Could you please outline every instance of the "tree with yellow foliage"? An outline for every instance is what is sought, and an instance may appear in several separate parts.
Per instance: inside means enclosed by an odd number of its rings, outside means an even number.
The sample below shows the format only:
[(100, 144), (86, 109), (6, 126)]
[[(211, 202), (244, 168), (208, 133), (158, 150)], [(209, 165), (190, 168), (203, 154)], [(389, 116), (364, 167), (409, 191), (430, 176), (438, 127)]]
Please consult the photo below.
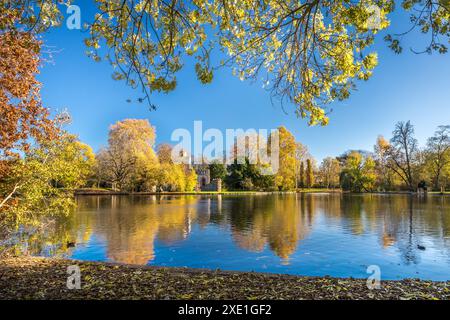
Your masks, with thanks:
[(377, 185), (383, 190), (393, 190), (396, 178), (393, 171), (388, 167), (389, 155), (390, 150), (391, 146), (388, 140), (386, 140), (381, 134), (377, 139), (376, 143), (374, 147), (374, 159), (376, 163), (377, 181)]
[(136, 191), (146, 191), (149, 177), (149, 173), (158, 163), (153, 147), (155, 139), (155, 130), (150, 124), (148, 120), (134, 119), (126, 119), (111, 126), (109, 133), (108, 147), (100, 151), (97, 156), (99, 173), (104, 181), (111, 183), (113, 187), (119, 190)]
[(46, 215), (51, 216), (67, 214), (74, 205), (73, 193), (76, 189), (85, 185), (92, 169), (95, 160), (92, 148), (82, 143), (74, 136), (62, 131), (55, 140), (43, 142), (32, 146), (22, 157), (11, 162), (8, 174), (0, 178), (0, 195), (4, 195), (3, 190), (9, 190), (13, 185), (13, 191), (0, 198), (0, 222), (8, 221), (15, 223), (33, 224), (39, 222), (36, 218)]
[[(133, 88), (141, 87), (145, 95), (139, 101), (148, 100), (150, 107), (155, 108), (150, 98), (152, 92), (170, 92), (177, 87), (176, 75), (191, 56), (196, 58), (195, 71), (199, 81), (206, 84), (213, 80), (213, 71), (224, 66), (230, 67), (235, 75), (242, 80), (258, 80), (263, 78), (265, 88), (282, 101), (293, 102), (297, 116), (308, 119), (311, 125), (328, 123), (328, 105), (333, 101), (347, 99), (359, 80), (368, 80), (378, 62), (377, 53), (371, 50), (379, 33), (390, 25), (389, 15), (396, 7), (393, 0), (362, 0), (358, 1), (312, 0), (301, 1), (293, 0), (234, 1), (224, 0), (182, 0), (169, 2), (161, 0), (93, 0), (97, 7), (94, 21), (86, 26), (91, 36), (85, 40), (89, 55), (96, 61), (107, 60), (114, 68), (113, 78), (124, 81)], [(424, 51), (447, 53), (450, 13), (448, 0), (429, 1), (421, 0), (402, 0), (400, 8), (411, 14), (411, 28), (401, 36), (417, 28), (431, 37)], [(17, 24), (33, 32), (46, 30), (50, 26), (58, 25), (62, 22), (60, 7), (54, 0), (24, 1), (14, 1), (2, 0), (0, 4), (2, 13), (19, 12), (20, 18)], [(399, 54), (402, 50), (399, 36), (389, 34), (384, 37), (390, 48)], [(217, 47), (228, 56), (218, 64), (211, 59), (213, 47)], [(79, 1), (65, 0), (65, 6)]]
[(341, 185), (344, 190), (349, 190), (353, 192), (369, 192), (374, 190), (376, 181), (375, 163), (372, 157), (369, 156), (365, 157), (360, 153), (354, 151), (346, 156), (345, 165), (341, 173)]
[(295, 168), (296, 164), (295, 154), (296, 148), (296, 144), (295, 137), (284, 126), (278, 127), (279, 141), (279, 166), (278, 171), (275, 176), (275, 183), (276, 187), (280, 190), (293, 190), (295, 187), (295, 176), (296, 172)]
[(158, 146), (157, 150), (157, 154), (159, 162), (159, 170), (161, 174), (159, 175), (158, 182), (159, 189), (163, 189), (165, 191), (176, 191), (180, 192), (187, 191), (194, 191), (197, 184), (197, 175), (194, 169), (193, 169), (187, 164), (175, 163), (172, 158), (172, 152), (173, 148), (170, 144), (164, 143)]
[(427, 142), (427, 147), (425, 151), (427, 168), (430, 173), (431, 173), (433, 185), (436, 190), (439, 190), (441, 186), (445, 186), (442, 181), (446, 176), (447, 171), (450, 169), (450, 125), (446, 125), (444, 126), (439, 126), (436, 131), (433, 137), (430, 137)]
[(334, 158), (328, 157), (324, 159), (323, 160), (320, 166), (319, 173), (321, 180), (322, 185), (327, 188), (333, 187), (334, 188), (339, 186), (339, 178), (340, 172), (341, 170), (339, 161)]

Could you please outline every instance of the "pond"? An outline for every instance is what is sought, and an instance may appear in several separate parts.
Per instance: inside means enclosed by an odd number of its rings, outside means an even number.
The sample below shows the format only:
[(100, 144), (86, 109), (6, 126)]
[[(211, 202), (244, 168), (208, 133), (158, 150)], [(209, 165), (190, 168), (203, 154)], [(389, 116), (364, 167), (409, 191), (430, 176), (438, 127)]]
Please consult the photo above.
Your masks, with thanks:
[(319, 193), (321, 194), (277, 194), (190, 196), (81, 196), (77, 198), (78, 209), (73, 214), (53, 227), (51, 232), (29, 243), (29, 248), (34, 254), (47, 256), (60, 255), (75, 259), (94, 261), (109, 261), (129, 264), (171, 266), (295, 274), (300, 275), (350, 277), (368, 277), (367, 268), (372, 265), (379, 266), (382, 279), (418, 278), (436, 280), (450, 280), (450, 197), (432, 196), (423, 197), (404, 195), (356, 195)]

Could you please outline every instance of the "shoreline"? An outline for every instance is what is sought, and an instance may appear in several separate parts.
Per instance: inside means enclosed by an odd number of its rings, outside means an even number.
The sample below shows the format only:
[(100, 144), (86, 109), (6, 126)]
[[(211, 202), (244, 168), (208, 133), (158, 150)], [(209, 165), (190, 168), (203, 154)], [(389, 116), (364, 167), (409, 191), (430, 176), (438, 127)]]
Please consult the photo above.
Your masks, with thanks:
[[(292, 300), (305, 299), (312, 300), (383, 299), (450, 299), (450, 281), (445, 282), (411, 279), (381, 281), (381, 289), (368, 290), (365, 279), (301, 276), (282, 274), (183, 268), (132, 265), (104, 262), (89, 262), (57, 258), (27, 257), (0, 258), (0, 299), (132, 299), (179, 299), (183, 300), (196, 299), (210, 299), (214, 300), (227, 299), (249, 300), (258, 299), (288, 299)], [(67, 290), (67, 266), (78, 265), (81, 273), (81, 289)]]
[(303, 191), (219, 191), (204, 191), (182, 192), (126, 192), (106, 190), (87, 190), (77, 190), (74, 192), (75, 196), (84, 195), (138, 195), (136, 196), (145, 195), (252, 195), (285, 194), (308, 193), (343, 193), (340, 190), (322, 189)]
[(172, 195), (170, 196), (191, 195), (197, 196), (208, 195), (259, 195), (282, 194), (311, 194), (324, 193), (335, 194), (358, 195), (407, 195), (424, 197), (428, 196), (450, 196), (450, 192), (441, 193), (437, 191), (429, 192), (425, 195), (420, 195), (416, 192), (402, 191), (371, 192), (358, 193), (339, 190), (340, 189), (318, 189), (314, 190), (283, 191), (210, 191), (188, 192), (126, 192), (106, 190), (76, 190), (74, 193), (75, 196), (98, 196), (102, 195), (109, 196), (116, 195), (139, 196), (147, 196), (152, 195), (163, 196)]

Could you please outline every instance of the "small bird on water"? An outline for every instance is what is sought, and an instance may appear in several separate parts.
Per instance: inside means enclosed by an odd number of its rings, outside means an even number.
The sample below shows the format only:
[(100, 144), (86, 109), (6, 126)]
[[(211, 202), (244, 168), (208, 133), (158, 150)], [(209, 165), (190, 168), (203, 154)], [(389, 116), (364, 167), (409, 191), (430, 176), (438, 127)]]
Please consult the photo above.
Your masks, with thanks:
[(67, 242), (67, 248), (75, 247), (76, 243), (74, 242)]

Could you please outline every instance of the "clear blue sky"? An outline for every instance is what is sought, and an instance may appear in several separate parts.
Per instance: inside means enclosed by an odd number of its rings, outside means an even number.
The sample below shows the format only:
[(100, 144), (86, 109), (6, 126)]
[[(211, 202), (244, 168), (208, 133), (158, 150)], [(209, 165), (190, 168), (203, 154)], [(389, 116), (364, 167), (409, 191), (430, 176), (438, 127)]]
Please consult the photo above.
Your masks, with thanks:
[[(167, 94), (155, 94), (152, 100), (159, 108), (155, 111), (149, 111), (146, 104), (126, 103), (126, 99), (140, 97), (140, 92), (127, 87), (124, 82), (113, 81), (111, 77), (112, 69), (107, 62), (95, 63), (85, 55), (83, 40), (88, 35), (78, 30), (69, 30), (63, 26), (45, 35), (46, 44), (59, 52), (54, 57), (54, 64), (45, 64), (39, 77), (43, 84), (42, 93), (44, 103), (53, 110), (67, 107), (74, 119), (68, 130), (79, 135), (81, 140), (91, 145), (95, 151), (106, 144), (109, 125), (126, 118), (147, 118), (157, 129), (157, 143), (170, 141), (170, 134), (177, 128), (193, 129), (193, 120), (202, 120), (204, 128), (218, 128), (225, 132), (225, 128), (262, 128), (269, 129), (284, 125), (303, 143), (309, 147), (312, 154), (319, 160), (327, 156), (336, 156), (349, 149), (360, 149), (371, 150), (379, 133), (389, 138), (396, 122), (402, 120), (411, 120), (415, 127), (418, 141), (422, 146), (438, 125), (450, 124), (450, 55), (415, 55), (408, 50), (408, 44), (423, 40), (416, 34), (409, 36), (404, 53), (396, 55), (387, 48), (380, 35), (374, 49), (379, 53), (379, 66), (375, 69), (374, 76), (367, 82), (361, 82), (348, 101), (334, 103), (330, 124), (326, 127), (308, 127), (305, 120), (296, 119), (293, 106), (286, 105), (286, 115), (280, 106), (271, 104), (269, 93), (263, 90), (260, 83), (243, 82), (231, 75), (231, 70), (225, 69), (215, 73), (213, 84), (203, 86), (196, 79), (192, 64), (187, 63), (178, 76), (178, 87), (174, 92)], [(407, 16), (393, 20), (391, 30), (404, 31), (409, 26), (405, 23)], [(87, 20), (93, 9), (81, 4), (82, 20)]]

